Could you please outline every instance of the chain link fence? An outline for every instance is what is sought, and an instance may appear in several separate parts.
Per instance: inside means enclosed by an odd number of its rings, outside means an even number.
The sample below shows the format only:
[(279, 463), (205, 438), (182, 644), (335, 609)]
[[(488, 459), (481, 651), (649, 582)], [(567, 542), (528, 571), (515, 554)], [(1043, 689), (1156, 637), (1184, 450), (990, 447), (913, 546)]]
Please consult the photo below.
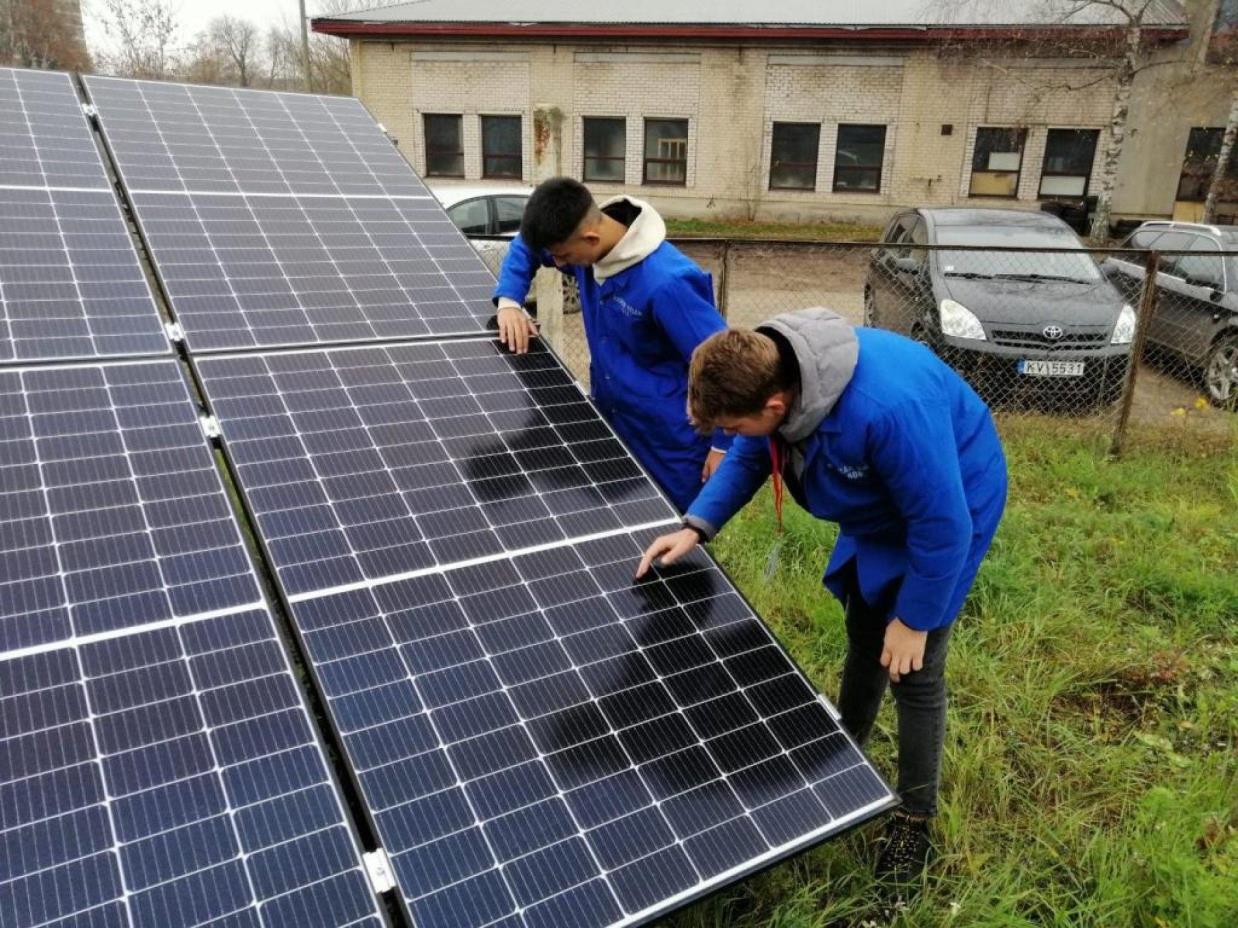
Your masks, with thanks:
[[(1030, 413), (1085, 421), (1109, 449), (1118, 453), (1129, 429), (1173, 423), (1225, 435), (1238, 434), (1238, 250), (1039, 249), (891, 244), (752, 241), (685, 239), (674, 243), (712, 276), (718, 308), (732, 325), (753, 326), (778, 313), (814, 306), (830, 307), (855, 324), (890, 329), (928, 345), (970, 382), (997, 414)], [(542, 332), (582, 383), (588, 384), (589, 351), (573, 282), (550, 270), (542, 274), (535, 292)], [(482, 255), (497, 273), (502, 248)]]

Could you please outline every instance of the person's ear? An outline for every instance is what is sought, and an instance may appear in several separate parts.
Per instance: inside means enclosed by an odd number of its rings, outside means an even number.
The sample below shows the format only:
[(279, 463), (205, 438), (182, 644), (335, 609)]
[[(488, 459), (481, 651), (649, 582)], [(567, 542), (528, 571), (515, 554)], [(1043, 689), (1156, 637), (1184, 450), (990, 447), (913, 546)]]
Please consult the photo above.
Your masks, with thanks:
[(764, 407), (765, 412), (779, 419), (785, 415), (788, 407), (785, 398), (780, 394), (775, 394), (766, 401)]

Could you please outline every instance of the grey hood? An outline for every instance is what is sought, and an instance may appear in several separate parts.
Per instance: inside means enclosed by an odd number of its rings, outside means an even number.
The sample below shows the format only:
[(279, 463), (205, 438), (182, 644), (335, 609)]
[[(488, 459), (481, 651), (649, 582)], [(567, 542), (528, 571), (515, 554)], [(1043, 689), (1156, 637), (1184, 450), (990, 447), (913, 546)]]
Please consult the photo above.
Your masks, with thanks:
[(789, 442), (798, 443), (807, 439), (827, 416), (850, 381), (858, 359), (858, 342), (852, 325), (832, 310), (821, 308), (812, 308), (776, 316), (759, 327), (773, 329), (787, 339), (793, 349), (799, 366), (800, 386), (798, 396), (778, 432)]
[(606, 200), (599, 205), (602, 209), (614, 203), (625, 200), (639, 208), (640, 212), (621, 239), (606, 256), (593, 265), (593, 277), (599, 282), (614, 276), (641, 261), (658, 248), (666, 238), (666, 226), (661, 216), (646, 202), (628, 196), (618, 196)]

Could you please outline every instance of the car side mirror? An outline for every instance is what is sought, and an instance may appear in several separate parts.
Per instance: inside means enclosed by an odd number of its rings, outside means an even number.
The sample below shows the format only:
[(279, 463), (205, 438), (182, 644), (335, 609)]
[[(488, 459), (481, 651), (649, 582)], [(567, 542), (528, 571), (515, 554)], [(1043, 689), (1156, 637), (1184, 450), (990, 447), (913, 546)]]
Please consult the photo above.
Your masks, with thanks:
[(924, 267), (919, 260), (913, 257), (896, 257), (894, 261), (894, 268), (898, 273), (911, 274), (917, 274), (921, 273)]

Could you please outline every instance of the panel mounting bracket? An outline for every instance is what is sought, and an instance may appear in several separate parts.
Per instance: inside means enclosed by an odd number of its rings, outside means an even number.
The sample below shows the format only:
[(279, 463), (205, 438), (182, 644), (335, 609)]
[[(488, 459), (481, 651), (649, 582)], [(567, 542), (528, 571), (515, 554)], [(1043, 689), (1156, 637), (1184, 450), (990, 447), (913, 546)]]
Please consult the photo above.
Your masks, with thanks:
[(219, 439), (221, 435), (221, 431), (218, 421), (214, 415), (200, 415), (199, 422), (205, 437), (209, 440)]
[(81, 108), (84, 115), (89, 118), (93, 118), (97, 117), (98, 113), (96, 106), (91, 103), (82, 103)]
[(396, 888), (395, 880), (391, 868), (389, 859), (384, 849), (379, 848), (362, 855), (364, 864), (374, 892), (380, 895)]
[(168, 338), (173, 342), (178, 344), (184, 342), (185, 338), (185, 334), (183, 328), (179, 322), (167, 322), (164, 327)]

